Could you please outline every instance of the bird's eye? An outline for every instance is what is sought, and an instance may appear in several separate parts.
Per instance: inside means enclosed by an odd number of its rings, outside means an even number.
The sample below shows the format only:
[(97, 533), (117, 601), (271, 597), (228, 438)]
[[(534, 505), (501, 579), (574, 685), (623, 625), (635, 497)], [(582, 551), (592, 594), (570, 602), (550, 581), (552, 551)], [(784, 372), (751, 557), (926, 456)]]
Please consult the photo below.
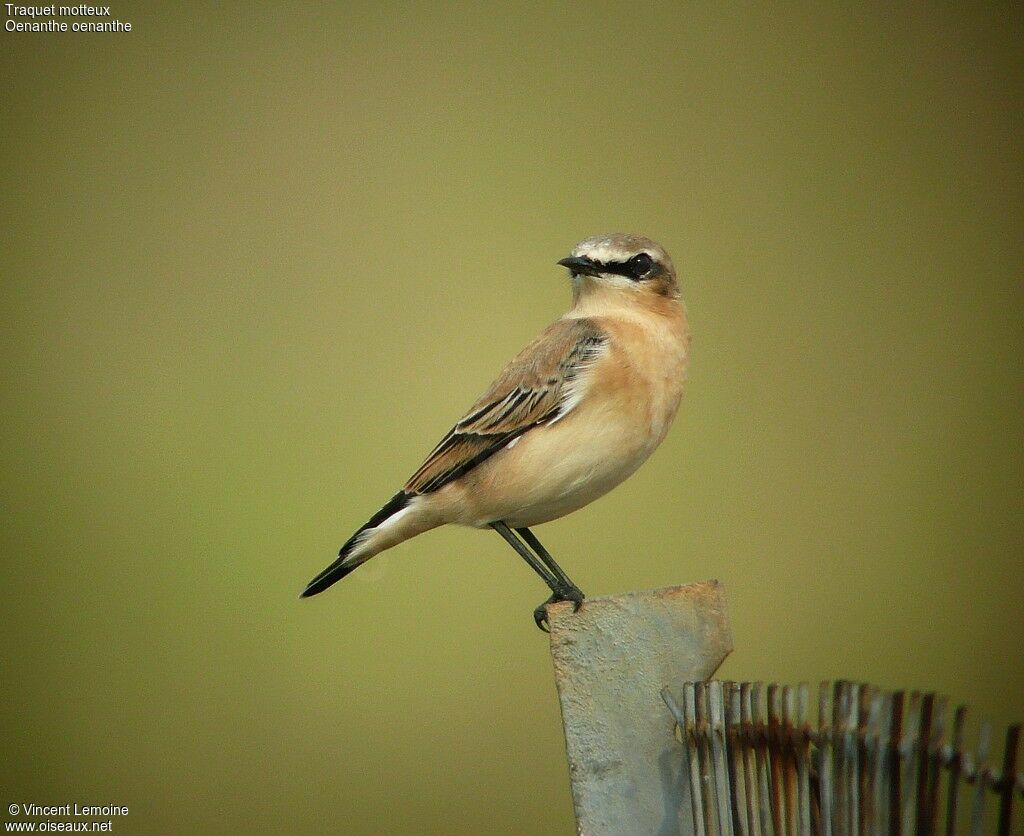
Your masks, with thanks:
[(630, 258), (628, 263), (632, 275), (637, 279), (642, 278), (648, 274), (655, 263), (649, 254), (645, 253), (640, 253)]

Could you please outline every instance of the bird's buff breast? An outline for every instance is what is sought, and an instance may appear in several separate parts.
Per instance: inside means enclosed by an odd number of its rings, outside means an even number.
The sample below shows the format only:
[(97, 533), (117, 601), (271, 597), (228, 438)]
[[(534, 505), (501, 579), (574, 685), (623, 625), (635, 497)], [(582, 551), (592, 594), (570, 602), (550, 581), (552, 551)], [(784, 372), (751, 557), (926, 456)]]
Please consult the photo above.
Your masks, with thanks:
[(514, 527), (537, 525), (571, 513), (610, 491), (636, 471), (665, 437), (678, 409), (686, 367), (686, 344), (673, 335), (639, 334), (629, 327), (611, 328), (614, 350), (594, 368), (587, 395), (571, 413), (551, 424), (533, 429), (475, 469), (461, 485), (451, 485), (453, 496), (444, 504), (458, 511), (453, 522), (481, 528), (499, 519)]

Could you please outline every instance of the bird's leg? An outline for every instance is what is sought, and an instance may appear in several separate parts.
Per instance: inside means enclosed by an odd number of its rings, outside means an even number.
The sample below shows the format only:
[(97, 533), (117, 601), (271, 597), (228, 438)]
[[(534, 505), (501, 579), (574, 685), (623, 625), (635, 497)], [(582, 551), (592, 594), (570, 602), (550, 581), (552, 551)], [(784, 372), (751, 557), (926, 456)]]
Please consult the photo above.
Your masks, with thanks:
[(555, 593), (559, 592), (561, 588), (559, 580), (515, 535), (504, 522), (497, 521), (490, 524), (505, 540), (521, 556), (549, 587)]
[(561, 583), (565, 596), (559, 600), (571, 600), (574, 604), (574, 610), (578, 610), (585, 596), (582, 592), (561, 568), (535, 535), (526, 527), (516, 528), (516, 531), (538, 556)]
[[(547, 631), (544, 625), (547, 619), (545, 608), (547, 604), (565, 600), (573, 601), (577, 610), (584, 595), (559, 568), (557, 574), (527, 548), (504, 522), (497, 521), (490, 524), (505, 540), (534, 570), (549, 587), (553, 593), (550, 599), (535, 609), (534, 614), (535, 622), (540, 629)], [(536, 541), (531, 532), (530, 537)]]

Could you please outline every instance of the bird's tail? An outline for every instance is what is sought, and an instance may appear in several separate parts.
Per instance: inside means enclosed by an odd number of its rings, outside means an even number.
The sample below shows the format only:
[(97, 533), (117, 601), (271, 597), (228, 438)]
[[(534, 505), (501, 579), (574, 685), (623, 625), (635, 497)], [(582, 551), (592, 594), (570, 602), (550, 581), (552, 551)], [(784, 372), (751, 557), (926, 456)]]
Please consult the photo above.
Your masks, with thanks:
[(340, 550), (337, 560), (312, 579), (301, 594), (303, 598), (315, 595), (325, 590), (344, 577), (375, 555), (439, 524), (423, 506), (424, 497), (400, 491), (393, 497), (365, 524), (353, 534)]

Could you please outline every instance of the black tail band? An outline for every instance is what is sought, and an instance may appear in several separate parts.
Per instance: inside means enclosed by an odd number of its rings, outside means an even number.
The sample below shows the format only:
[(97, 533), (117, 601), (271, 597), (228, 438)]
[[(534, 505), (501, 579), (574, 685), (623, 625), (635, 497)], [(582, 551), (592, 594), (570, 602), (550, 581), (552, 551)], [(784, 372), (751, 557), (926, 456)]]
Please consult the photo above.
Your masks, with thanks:
[(340, 550), (337, 560), (311, 580), (299, 597), (306, 598), (322, 592), (346, 576), (361, 564), (357, 563), (345, 565), (345, 562), (361, 534), (368, 529), (377, 527), (393, 515), (407, 506), (413, 496), (401, 490), (393, 497), (365, 524), (353, 534)]

